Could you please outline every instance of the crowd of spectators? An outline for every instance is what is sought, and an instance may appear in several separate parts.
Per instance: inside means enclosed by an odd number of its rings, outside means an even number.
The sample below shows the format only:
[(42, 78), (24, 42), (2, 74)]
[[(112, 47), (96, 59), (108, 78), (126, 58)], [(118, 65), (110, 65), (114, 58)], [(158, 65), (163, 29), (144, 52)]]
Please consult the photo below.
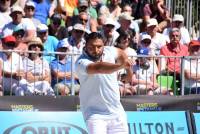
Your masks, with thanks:
[[(92, 32), (99, 32), (103, 37), (105, 46), (117, 47), (126, 52), (128, 56), (136, 61), (133, 67), (133, 75), (132, 82), (128, 83), (123, 79), (126, 74), (124, 70), (119, 71), (118, 74), (121, 95), (146, 94), (150, 95), (159, 94), (174, 94), (173, 89), (169, 86), (163, 87), (161, 82), (156, 79), (160, 75), (173, 76), (179, 90), (181, 86), (181, 59), (172, 57), (166, 58), (157, 58), (160, 56), (200, 56), (199, 47), (200, 49), (200, 41), (191, 39), (188, 31), (184, 25), (184, 17), (180, 14), (170, 15), (169, 11), (165, 5), (165, 0), (155, 0), (151, 3), (147, 0), (14, 0), (0, 0), (0, 31), (1, 45), (0, 60), (1, 82), (0, 95), (13, 94), (18, 96), (31, 95), (49, 95), (53, 96), (58, 94), (63, 95), (69, 95), (72, 91), (73, 87), (77, 95), (80, 87), (78, 78), (74, 69), (74, 64), (79, 55), (82, 53), (85, 45), (85, 38)], [(185, 85), (187, 92), (196, 93), (200, 93), (199, 70), (199, 60), (197, 59), (187, 59), (185, 63), (186, 68), (182, 71), (185, 75)], [(144, 56), (142, 59), (140, 56)]]

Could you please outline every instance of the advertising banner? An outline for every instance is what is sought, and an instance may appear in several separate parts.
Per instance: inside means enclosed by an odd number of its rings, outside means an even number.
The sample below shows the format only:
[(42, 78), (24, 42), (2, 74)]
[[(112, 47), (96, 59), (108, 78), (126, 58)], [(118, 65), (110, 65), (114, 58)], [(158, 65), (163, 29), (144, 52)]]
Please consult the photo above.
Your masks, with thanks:
[(87, 134), (87, 133), (84, 121), (81, 113), (79, 112), (0, 112), (0, 119), (1, 124), (0, 131), (1, 134)]
[(200, 113), (193, 113), (194, 117), (195, 125), (196, 134), (200, 134)]
[(186, 115), (184, 111), (180, 111), (182, 112), (127, 112), (128, 118), (128, 120), (129, 130), (131, 134), (189, 134), (188, 129), (189, 131), (186, 118)]
[[(0, 124), (1, 122), (0, 133), (3, 134), (87, 134), (86, 128), (81, 112), (0, 112)], [(185, 112), (127, 112), (128, 123), (130, 134), (189, 134)]]

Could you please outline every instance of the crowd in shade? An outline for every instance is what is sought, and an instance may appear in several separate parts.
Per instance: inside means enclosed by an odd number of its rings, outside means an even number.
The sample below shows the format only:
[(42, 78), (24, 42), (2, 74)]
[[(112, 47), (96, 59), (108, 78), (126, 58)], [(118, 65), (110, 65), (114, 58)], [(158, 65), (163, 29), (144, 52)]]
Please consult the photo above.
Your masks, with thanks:
[[(178, 58), (173, 58), (173, 56), (182, 57), (200, 57), (200, 37), (192, 39), (187, 29), (184, 25), (184, 18), (182, 14), (175, 14), (171, 16), (165, 4), (165, 0), (155, 0), (151, 3), (147, 0), (0, 0), (0, 36), (1, 40), (0, 45), (0, 95), (14, 95), (18, 96), (39, 95), (48, 95), (50, 96), (61, 95), (65, 96), (73, 93), (78, 95), (80, 87), (79, 79), (75, 71), (75, 63), (79, 56), (84, 52), (87, 36), (92, 33), (96, 32), (101, 34), (103, 38), (104, 46), (117, 47), (126, 53), (128, 57), (134, 59), (135, 63), (132, 68), (133, 75), (132, 82), (127, 82), (125, 78), (126, 70), (120, 70), (117, 74), (121, 96), (128, 95), (144, 94), (151, 95), (169, 95), (180, 94), (184, 90), (186, 94), (194, 93), (195, 94), (200, 93), (200, 60), (197, 58), (188, 58), (184, 63), (184, 69), (181, 68), (182, 59)], [(184, 74), (184, 87), (181, 88), (182, 82), (181, 75)], [(167, 58), (158, 58), (161, 56), (172, 56)], [(163, 82), (167, 77), (167, 83)]]

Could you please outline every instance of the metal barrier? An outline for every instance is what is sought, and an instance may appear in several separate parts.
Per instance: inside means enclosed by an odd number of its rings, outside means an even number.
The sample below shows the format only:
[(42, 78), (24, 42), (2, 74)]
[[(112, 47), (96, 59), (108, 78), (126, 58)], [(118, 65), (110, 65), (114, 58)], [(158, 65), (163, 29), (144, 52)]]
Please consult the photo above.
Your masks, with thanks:
[[(160, 56), (153, 57), (147, 56), (136, 56), (131, 58), (136, 59), (136, 63), (133, 67), (134, 76), (133, 77), (133, 81), (130, 83), (125, 83), (123, 79), (125, 72), (121, 71), (118, 72), (119, 83), (120, 89), (122, 95), (132, 94), (148, 94), (151, 90), (150, 94), (159, 95), (163, 94), (168, 95), (175, 95), (194, 94), (200, 94), (200, 74), (197, 74), (200, 72), (198, 69), (200, 65), (200, 57), (190, 57)], [(20, 52), (22, 56), (17, 57), (17, 55), (8, 61), (3, 53), (20, 53), (17, 51), (4, 51), (2, 50), (0, 54), (0, 58), (2, 58), (1, 66), (1, 84), (4, 95), (12, 95), (17, 93), (17, 95), (23, 95), (25, 94), (20, 94), (23, 90), (23, 88), (29, 88), (29, 93), (24, 95), (35, 95), (40, 94), (40, 91), (34, 92), (36, 88), (37, 90), (38, 81), (43, 81), (46, 73), (42, 70), (46, 67), (43, 61), (40, 65), (33, 60), (31, 65), (27, 58), (28, 54), (36, 54), (34, 53), (43, 54), (40, 52), (30, 51), (24, 52)], [(69, 66), (70, 70), (71, 78), (70, 84), (71, 90), (70, 95), (75, 95), (75, 82), (74, 67), (75, 59), (79, 54), (66, 53), (60, 52), (53, 52), (48, 54), (49, 56), (60, 55), (67, 55), (71, 62)], [(34, 75), (31, 82), (29, 80), (28, 74), (23, 72), (26, 72), (32, 66), (33, 73), (39, 73), (36, 75)], [(58, 89), (54, 90), (54, 94), (50, 91), (45, 91), (48, 92), (41, 95), (59, 95)], [(51, 81), (50, 81), (42, 83), (49, 88), (51, 87)], [(56, 83), (60, 82), (58, 78), (53, 77), (50, 79), (56, 79)], [(51, 70), (49, 72), (48, 76), (52, 76)], [(65, 74), (68, 72), (62, 72)], [(20, 93), (15, 91), (21, 91)], [(48, 87), (48, 82), (50, 87)], [(38, 70), (41, 69), (42, 71)]]

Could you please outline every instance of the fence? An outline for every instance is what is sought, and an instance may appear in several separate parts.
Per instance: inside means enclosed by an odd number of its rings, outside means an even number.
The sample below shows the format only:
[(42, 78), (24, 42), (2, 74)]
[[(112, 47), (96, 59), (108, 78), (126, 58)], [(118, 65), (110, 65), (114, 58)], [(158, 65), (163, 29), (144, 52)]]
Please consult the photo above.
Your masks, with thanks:
[[(69, 88), (71, 95), (75, 95), (80, 87), (78, 82), (78, 78), (76, 78), (74, 64), (78, 54), (62, 53), (63, 52), (48, 53), (48, 56), (52, 57), (52, 59), (67, 55), (68, 59), (66, 63), (62, 63), (67, 67), (63, 70), (58, 66), (59, 62), (56, 62), (56, 65), (52, 66), (52, 64), (44, 62), (39, 63), (31, 59), (29, 54), (41, 53), (33, 51), (24, 52), (20, 52), (21, 56), (17, 55), (14, 51), (3, 51), (0, 53), (1, 61), (1, 78), (2, 76), (1, 84), (4, 95), (38, 95), (59, 95), (63, 90), (62, 86), (67, 85), (64, 89)], [(123, 78), (126, 72), (120, 71), (118, 73), (119, 82), (120, 90), (122, 95), (145, 94), (156, 94), (175, 95), (194, 94), (199, 94), (200, 88), (199, 75), (200, 57), (192, 57), (158, 56), (154, 57), (144, 56), (138, 56), (134, 57), (131, 57), (135, 59), (136, 63), (133, 67), (133, 79), (131, 83), (124, 82)], [(12, 55), (12, 57), (10, 60), (6, 59), (5, 53)], [(53, 71), (56, 67), (57, 75), (53, 75)], [(59, 73), (62, 73), (63, 77), (58, 77)], [(63, 85), (54, 86), (59, 83), (63, 83)], [(45, 73), (45, 69), (50, 70)], [(47, 56), (47, 54), (44, 54), (43, 57)], [(66, 95), (65, 91), (63, 94)]]

